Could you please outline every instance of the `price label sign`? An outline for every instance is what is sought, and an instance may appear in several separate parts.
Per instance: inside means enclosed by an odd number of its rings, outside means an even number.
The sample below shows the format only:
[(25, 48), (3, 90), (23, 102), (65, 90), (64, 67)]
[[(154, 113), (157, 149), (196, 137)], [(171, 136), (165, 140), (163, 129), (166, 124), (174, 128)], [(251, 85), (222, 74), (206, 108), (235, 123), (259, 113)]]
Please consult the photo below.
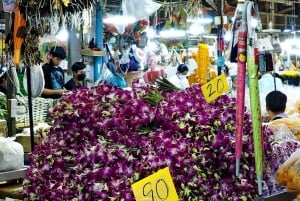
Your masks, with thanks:
[(179, 200), (173, 181), (168, 167), (167, 167), (135, 183), (131, 185), (136, 201), (177, 201)]
[(230, 90), (230, 88), (226, 78), (225, 74), (222, 74), (201, 87), (202, 91), (207, 102), (209, 103), (217, 98)]

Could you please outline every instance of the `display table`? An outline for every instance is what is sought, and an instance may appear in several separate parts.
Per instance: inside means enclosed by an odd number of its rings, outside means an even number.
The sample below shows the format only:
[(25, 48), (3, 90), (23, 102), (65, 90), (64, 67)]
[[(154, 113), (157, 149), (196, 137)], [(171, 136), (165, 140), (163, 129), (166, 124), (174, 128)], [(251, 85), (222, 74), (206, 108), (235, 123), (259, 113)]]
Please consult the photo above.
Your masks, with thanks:
[(259, 198), (254, 201), (292, 201), (296, 198), (297, 194), (298, 193), (283, 192), (281, 193), (276, 194), (263, 198)]
[(21, 179), (25, 177), (25, 172), (28, 167), (29, 166), (25, 166), (22, 168), (17, 170), (2, 172), (0, 172), (0, 181), (4, 181), (13, 180)]
[(23, 189), (22, 182), (17, 182), (14, 180), (23, 179), (25, 176), (25, 172), (28, 167), (29, 166), (25, 166), (22, 168), (17, 170), (2, 172), (0, 172), (0, 182), (4, 181), (2, 182), (9, 181), (6, 183), (0, 184), (0, 200), (1, 201), (1, 199), (5, 199), (7, 197), (17, 199), (22, 199), (23, 195)]

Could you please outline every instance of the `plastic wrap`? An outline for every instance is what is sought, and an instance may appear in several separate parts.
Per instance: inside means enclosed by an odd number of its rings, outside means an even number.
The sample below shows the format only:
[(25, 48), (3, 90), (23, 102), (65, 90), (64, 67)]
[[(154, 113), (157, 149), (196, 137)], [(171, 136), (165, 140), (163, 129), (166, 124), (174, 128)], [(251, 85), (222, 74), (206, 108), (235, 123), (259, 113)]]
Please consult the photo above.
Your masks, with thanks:
[[(31, 85), (31, 91), (32, 97), (37, 97), (41, 94), (45, 84), (44, 77), (42, 69), (40, 65), (35, 65), (31, 67), (30, 67)], [(24, 74), (23, 83), (23, 84), (26, 91), (28, 94), (27, 77), (27, 68)]]
[(162, 4), (160, 4), (151, 0), (123, 0), (122, 3), (122, 7), (123, 15), (125, 16), (129, 16), (134, 17), (135, 21), (137, 21), (144, 18), (148, 18), (150, 16), (160, 8)]
[(22, 145), (17, 142), (14, 141), (10, 138), (8, 138), (0, 137), (0, 170), (1, 172), (4, 171), (16, 170), (22, 168), (24, 165), (24, 150)]
[(3, 8), (4, 12), (8, 12), (10, 13), (14, 11), (16, 7), (16, 0), (3, 0), (2, 2), (3, 4)]
[(279, 135), (286, 135), (291, 134), (299, 140), (300, 140), (300, 117), (298, 116), (291, 116), (288, 118), (283, 118), (272, 121), (268, 126), (273, 132), (278, 134)]
[(299, 149), (293, 153), (282, 165), (278, 170), (276, 179), (278, 183), (286, 187), (288, 191), (295, 191), (299, 192), (298, 196), (299, 198), (300, 192), (300, 149)]

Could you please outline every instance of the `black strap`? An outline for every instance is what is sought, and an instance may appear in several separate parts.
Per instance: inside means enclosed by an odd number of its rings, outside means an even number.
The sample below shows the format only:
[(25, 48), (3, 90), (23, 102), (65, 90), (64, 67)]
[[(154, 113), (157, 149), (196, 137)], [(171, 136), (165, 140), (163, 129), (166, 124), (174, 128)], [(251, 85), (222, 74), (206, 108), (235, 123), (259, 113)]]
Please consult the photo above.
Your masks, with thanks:
[(110, 50), (108, 46), (108, 44), (105, 44), (106, 51), (109, 58), (108, 57), (109, 60), (114, 58), (112, 56)]
[(272, 72), (271, 75), (273, 76), (274, 84), (274, 91), (278, 90), (277, 89), (276, 84), (276, 78), (275, 73)]
[(278, 116), (274, 118), (273, 117), (272, 121), (275, 120), (282, 119), (282, 117)]
[[(105, 44), (106, 51), (108, 58), (108, 60), (106, 64), (107, 64), (107, 67), (114, 75), (116, 72), (117, 71), (115, 62), (112, 56), (108, 46), (109, 45)], [(111, 65), (112, 64), (114, 65)]]

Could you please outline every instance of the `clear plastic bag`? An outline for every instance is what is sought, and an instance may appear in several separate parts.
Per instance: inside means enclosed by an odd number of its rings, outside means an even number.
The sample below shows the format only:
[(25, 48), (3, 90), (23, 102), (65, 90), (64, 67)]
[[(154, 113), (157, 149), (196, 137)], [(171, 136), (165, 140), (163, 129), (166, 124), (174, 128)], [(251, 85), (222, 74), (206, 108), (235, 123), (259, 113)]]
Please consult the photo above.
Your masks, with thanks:
[(0, 137), (0, 172), (5, 171), (16, 170), (22, 168), (24, 165), (24, 150), (22, 145), (17, 142), (13, 141), (13, 139), (9, 138)]
[(112, 72), (110, 71), (105, 63), (104, 62), (101, 68), (101, 75), (99, 79), (97, 80), (96, 85), (100, 85), (104, 83), (107, 83), (118, 87), (123, 88), (127, 87), (126, 80), (125, 82), (124, 76), (116, 72)]
[[(272, 121), (268, 126), (271, 130), (279, 136), (285, 135), (289, 135), (294, 138), (296, 137), (299, 141), (300, 139), (300, 117), (298, 116), (291, 116), (288, 118), (283, 118)], [(291, 133), (292, 135), (289, 134)]]
[(122, 3), (122, 7), (123, 15), (126, 16), (130, 16), (132, 17), (137, 21), (144, 18), (148, 18), (150, 16), (160, 8), (162, 4), (157, 3), (151, 0), (123, 0)]
[(279, 184), (285, 186), (288, 190), (289, 191), (295, 191), (300, 193), (300, 149), (299, 149), (293, 153), (281, 166), (278, 170), (276, 179)]
[[(31, 94), (33, 98), (40, 96), (45, 85), (44, 77), (41, 65), (35, 65), (31, 67), (30, 67), (31, 85)], [(26, 69), (24, 74), (23, 83), (25, 89), (27, 94), (28, 94), (27, 76), (27, 69)]]
[(2, 1), (3, 3), (3, 8), (4, 12), (8, 12), (10, 13), (14, 11), (16, 7), (17, 3), (16, 5), (16, 0), (4, 0)]

